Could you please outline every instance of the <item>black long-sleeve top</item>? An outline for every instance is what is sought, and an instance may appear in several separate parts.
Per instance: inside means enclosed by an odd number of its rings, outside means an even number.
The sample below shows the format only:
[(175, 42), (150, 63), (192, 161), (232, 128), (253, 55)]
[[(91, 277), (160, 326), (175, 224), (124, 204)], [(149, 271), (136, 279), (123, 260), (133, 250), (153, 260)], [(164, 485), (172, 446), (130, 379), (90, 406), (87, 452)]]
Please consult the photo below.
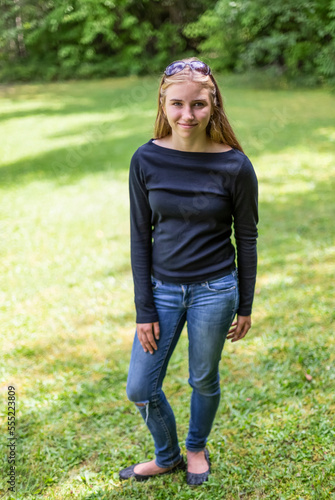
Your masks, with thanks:
[(236, 245), (240, 300), (238, 314), (244, 316), (251, 314), (256, 277), (257, 257), (258, 188), (256, 174), (250, 161), (243, 153), (236, 149), (218, 153), (188, 152), (170, 149), (155, 145), (152, 139), (137, 150), (131, 160), (129, 177), (131, 232), (131, 260), (135, 291), (136, 323), (148, 323), (158, 321), (152, 291), (151, 274), (162, 281), (188, 284), (202, 282), (221, 277), (235, 269), (235, 249), (231, 241), (233, 224)]

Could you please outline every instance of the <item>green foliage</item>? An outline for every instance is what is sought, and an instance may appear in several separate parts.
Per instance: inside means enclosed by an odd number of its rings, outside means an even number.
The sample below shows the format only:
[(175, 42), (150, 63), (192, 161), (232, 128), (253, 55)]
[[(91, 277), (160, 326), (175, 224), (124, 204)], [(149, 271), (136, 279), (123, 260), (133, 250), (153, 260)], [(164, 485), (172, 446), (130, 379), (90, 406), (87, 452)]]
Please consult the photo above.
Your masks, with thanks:
[(185, 35), (197, 39), (199, 43), (199, 48), (204, 56), (211, 60), (213, 67), (220, 70), (233, 70), (244, 71), (253, 67), (264, 67), (273, 65), (284, 71), (291, 77), (302, 75), (322, 79), (335, 76), (335, 53), (334, 49), (335, 37), (335, 2), (326, 0), (277, 0), (270, 2), (266, 0), (219, 0), (214, 8), (207, 11), (195, 22), (188, 25), (184, 31)]
[[(335, 463), (335, 342), (334, 329), (335, 237), (334, 212), (335, 151), (334, 96), (323, 89), (288, 88), (286, 81), (268, 80), (260, 90), (242, 80), (250, 75), (229, 75), (218, 79), (232, 123), (258, 174), (260, 190), (259, 261), (252, 329), (242, 341), (225, 345), (220, 367), (222, 398), (208, 445), (213, 463), (210, 481), (197, 490), (186, 485), (184, 473), (153, 479), (145, 483), (119, 482), (118, 470), (131, 464), (153, 458), (154, 447), (149, 434), (134, 405), (127, 400), (125, 389), (135, 320), (129, 250), (128, 168), (132, 152), (152, 135), (158, 79), (137, 77), (74, 82), (3, 86), (0, 90), (1, 107), (0, 140), (0, 207), (1, 241), (0, 310), (1, 456), (0, 493), (7, 500), (7, 385), (15, 385), (17, 397), (17, 490), (12, 500), (130, 500), (214, 499), (333, 500)], [(183, 453), (188, 424), (190, 389), (188, 385), (187, 336), (184, 330), (170, 363), (164, 389), (174, 409)]]
[(151, 0), (66, 0), (48, 0), (48, 2), (35, 2), (27, 0), (1, 0), (1, 7), (4, 14), (0, 22), (0, 74), (3, 80), (59, 79), (74, 78), (103, 77), (109, 75), (127, 75), (159, 72), (173, 58), (177, 58), (193, 50), (182, 32), (185, 23), (197, 19), (203, 9), (214, 5), (215, 0), (208, 0), (204, 2), (187, 0), (181, 4), (174, 0), (169, 1)]
[(56, 80), (60, 79), (102, 77), (113, 75), (137, 75), (159, 73), (170, 60), (199, 53), (210, 61), (215, 69), (243, 72), (252, 68), (277, 67), (277, 73), (285, 73), (291, 78), (303, 77), (312, 83), (335, 79), (335, 0), (277, 0), (269, 2), (265, 0), (187, 0), (181, 3), (175, 0), (50, 0), (46, 2), (27, 0), (0, 0), (0, 78), (4, 81)]

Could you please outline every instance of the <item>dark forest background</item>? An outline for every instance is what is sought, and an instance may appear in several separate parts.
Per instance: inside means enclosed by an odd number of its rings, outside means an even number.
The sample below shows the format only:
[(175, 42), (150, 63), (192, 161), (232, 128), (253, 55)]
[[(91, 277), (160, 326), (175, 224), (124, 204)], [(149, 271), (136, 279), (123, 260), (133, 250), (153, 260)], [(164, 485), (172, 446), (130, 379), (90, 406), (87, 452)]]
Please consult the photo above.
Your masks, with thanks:
[(203, 57), (215, 70), (240, 72), (261, 68), (293, 78), (304, 78), (313, 83), (320, 83), (335, 79), (335, 0), (183, 0), (0, 0), (0, 81), (26, 81), (37, 80), (48, 81), (78, 78), (97, 78), (113, 76), (140, 75), (160, 72), (172, 60), (193, 55)]

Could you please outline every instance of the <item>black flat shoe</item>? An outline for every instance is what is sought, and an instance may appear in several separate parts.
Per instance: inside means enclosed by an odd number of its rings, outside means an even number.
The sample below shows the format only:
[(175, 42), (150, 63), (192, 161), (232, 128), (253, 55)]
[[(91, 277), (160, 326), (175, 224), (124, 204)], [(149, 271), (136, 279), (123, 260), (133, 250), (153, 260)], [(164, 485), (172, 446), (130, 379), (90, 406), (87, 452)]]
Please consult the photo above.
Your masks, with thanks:
[(210, 474), (210, 462), (209, 453), (207, 449), (205, 449), (205, 458), (208, 464), (208, 470), (203, 473), (195, 473), (187, 472), (187, 484), (190, 485), (200, 485), (207, 481)]
[(136, 481), (144, 481), (152, 477), (159, 476), (172, 473), (179, 470), (185, 470), (186, 468), (186, 464), (182, 455), (180, 462), (170, 469), (168, 471), (156, 474), (148, 475), (143, 475), (135, 473), (134, 470), (137, 464), (132, 465), (120, 471), (119, 474), (120, 479), (123, 480), (129, 479), (132, 477), (134, 477)]

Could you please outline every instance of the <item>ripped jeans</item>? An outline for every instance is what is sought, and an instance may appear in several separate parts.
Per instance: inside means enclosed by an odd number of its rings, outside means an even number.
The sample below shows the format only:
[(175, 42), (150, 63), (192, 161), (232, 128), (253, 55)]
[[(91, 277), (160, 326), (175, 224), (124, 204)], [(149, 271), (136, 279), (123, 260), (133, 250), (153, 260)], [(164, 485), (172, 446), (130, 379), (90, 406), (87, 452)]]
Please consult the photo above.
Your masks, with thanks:
[(144, 352), (136, 333), (133, 345), (127, 383), (127, 395), (130, 401), (134, 401), (154, 439), (156, 463), (159, 467), (170, 467), (178, 463), (181, 457), (177, 434), (175, 418), (172, 409), (165, 396), (162, 387), (168, 364), (186, 321), (189, 341), (188, 357), (189, 361), (189, 383), (192, 389), (188, 435), (186, 441), (186, 449), (196, 452), (204, 449), (219, 405), (220, 395), (219, 363), (226, 336), (237, 310), (239, 298), (236, 270), (230, 274), (207, 282), (186, 285), (164, 282), (152, 277), (152, 281), (155, 304), (159, 317), (160, 337), (157, 343), (158, 349), (152, 354)]

